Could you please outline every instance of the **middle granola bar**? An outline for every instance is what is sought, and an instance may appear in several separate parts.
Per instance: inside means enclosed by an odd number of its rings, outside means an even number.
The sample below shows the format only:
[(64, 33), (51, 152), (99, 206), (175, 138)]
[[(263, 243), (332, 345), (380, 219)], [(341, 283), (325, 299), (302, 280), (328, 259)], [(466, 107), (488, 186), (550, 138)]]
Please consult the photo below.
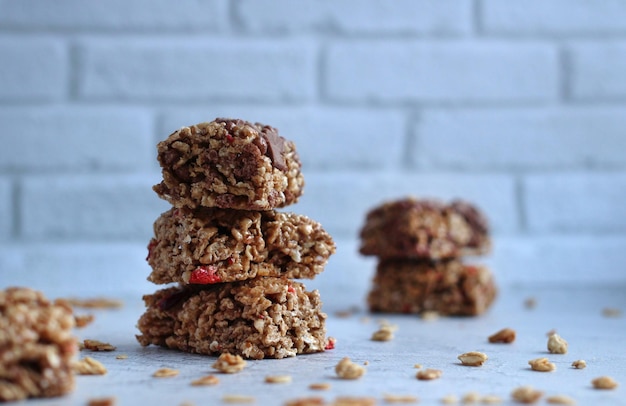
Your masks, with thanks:
[(148, 262), (152, 269), (149, 280), (158, 284), (177, 283), (202, 285), (246, 280), (260, 276), (281, 276), (294, 279), (311, 278), (323, 271), (329, 256), (335, 252), (335, 245), (330, 235), (316, 222), (305, 216), (286, 212), (232, 210), (213, 208), (200, 209), (192, 212), (174, 208), (163, 213), (154, 223), (154, 235), (148, 247)]

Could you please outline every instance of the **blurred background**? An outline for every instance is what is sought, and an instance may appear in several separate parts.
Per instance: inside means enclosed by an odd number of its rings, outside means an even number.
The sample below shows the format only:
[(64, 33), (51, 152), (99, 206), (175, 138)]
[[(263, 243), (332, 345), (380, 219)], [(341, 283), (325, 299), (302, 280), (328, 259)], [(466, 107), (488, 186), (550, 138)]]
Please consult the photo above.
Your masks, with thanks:
[(155, 144), (180, 127), (224, 116), (262, 122), (277, 127), (283, 136), (295, 141), (302, 160), (306, 186), (301, 202), (286, 209), (320, 221), (339, 246), (325, 272), (306, 286), (321, 289), (322, 299), (331, 306), (363, 304), (376, 261), (358, 256), (358, 232), (368, 210), (386, 200), (411, 195), (444, 199), (461, 198), (477, 204), (490, 219), (494, 241), (493, 254), (471, 260), (490, 264), (500, 286), (626, 285), (626, 2), (619, 0), (435, 0), (303, 0), (187, 0), (83, 1), (0, 0), (0, 286), (29, 285), (54, 295), (143, 294), (158, 289), (145, 280), (150, 270), (145, 261), (153, 220), (170, 206), (150, 190), (160, 177)]

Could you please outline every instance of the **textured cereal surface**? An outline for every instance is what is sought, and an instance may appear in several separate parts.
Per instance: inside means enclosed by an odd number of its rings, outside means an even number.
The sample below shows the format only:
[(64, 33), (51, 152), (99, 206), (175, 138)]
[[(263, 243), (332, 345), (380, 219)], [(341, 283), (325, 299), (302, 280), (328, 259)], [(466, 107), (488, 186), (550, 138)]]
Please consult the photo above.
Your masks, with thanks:
[(192, 353), (209, 354), (227, 353), (253, 359), (290, 357), (299, 354), (324, 351), (326, 345), (325, 326), (326, 314), (321, 311), (321, 302), (317, 291), (307, 292), (301, 283), (282, 278), (267, 277), (238, 282), (216, 285), (200, 290), (189, 287), (185, 288), (172, 287), (158, 291), (154, 294), (143, 296), (147, 309), (138, 322), (138, 327), (142, 334), (136, 337), (142, 345), (158, 345)]
[(403, 199), (387, 202), (371, 210), (366, 216), (365, 223), (360, 232), (361, 243), (360, 252), (365, 255), (373, 255), (383, 258), (428, 258), (433, 260), (488, 253), (491, 247), (487, 219), (474, 205), (458, 200), (447, 204), (434, 200), (407, 197)]
[(441, 315), (478, 315), (484, 313), (492, 303), (496, 295), (496, 288), (491, 273), (486, 267), (466, 265), (458, 260), (452, 260), (432, 262), (425, 260), (396, 259), (380, 261), (377, 267), (373, 282), (373, 286), (368, 296), (368, 302), (370, 310), (376, 312), (401, 313), (419, 313), (435, 311)]
[(163, 181), (154, 186), (155, 193), (176, 207), (196, 208), (201, 207), (215, 207), (248, 210), (267, 210), (295, 203), (303, 192), (304, 180), (300, 169), (301, 165), (294, 143), (281, 137), (275, 128), (257, 123), (251, 123), (243, 120), (218, 118), (214, 121), (183, 127), (158, 144), (158, 160), (162, 168)]
[(179, 209), (172, 209), (163, 213), (154, 223), (154, 236), (149, 245), (148, 262), (153, 270), (148, 280), (161, 284), (176, 282), (185, 284), (207, 282), (194, 277), (194, 271), (203, 267), (211, 272), (210, 283), (227, 282), (250, 279), (259, 276), (285, 276), (291, 278), (312, 278), (323, 271), (328, 259), (335, 251), (335, 245), (331, 236), (316, 222), (303, 215), (272, 211), (254, 211), (215, 209), (203, 209), (190, 212)]
[(72, 335), (72, 329), (75, 325), (74, 315), (70, 307), (62, 303), (56, 304), (49, 301), (39, 292), (26, 288), (9, 288), (0, 292), (0, 401), (14, 401), (28, 398), (61, 396), (72, 391), (74, 387), (74, 377), (72, 366), (77, 350), (77, 341)]

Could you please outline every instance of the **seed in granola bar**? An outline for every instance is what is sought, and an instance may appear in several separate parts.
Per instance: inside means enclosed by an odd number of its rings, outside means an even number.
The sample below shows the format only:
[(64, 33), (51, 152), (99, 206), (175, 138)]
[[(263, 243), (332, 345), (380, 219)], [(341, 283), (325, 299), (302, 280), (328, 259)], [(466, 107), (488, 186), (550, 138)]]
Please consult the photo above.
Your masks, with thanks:
[(543, 396), (543, 392), (536, 390), (530, 386), (522, 386), (513, 390), (511, 394), (512, 397), (515, 402), (527, 404), (531, 404), (536, 402)]
[(608, 390), (615, 389), (618, 385), (617, 381), (615, 381), (612, 377), (608, 376), (603, 376), (595, 378), (591, 381), (594, 388), (597, 389), (604, 389)]
[(549, 352), (555, 354), (563, 354), (567, 353), (568, 348), (568, 344), (566, 340), (565, 340), (556, 333), (549, 336), (547, 347)]
[(103, 375), (107, 373), (106, 367), (100, 362), (90, 357), (86, 357), (73, 363), (72, 367), (73, 367), (74, 372), (80, 375)]
[(428, 368), (430, 369), (425, 369), (417, 371), (416, 378), (419, 380), (432, 380), (440, 378), (442, 374), (442, 370), (432, 369)]
[(488, 341), (491, 343), (511, 343), (515, 341), (516, 335), (516, 331), (510, 328), (505, 328), (501, 330), (488, 337)]
[(223, 373), (235, 373), (239, 372), (244, 369), (247, 363), (241, 356), (237, 355), (233, 355), (229, 353), (222, 353), (212, 367)]
[(576, 403), (575, 400), (567, 396), (563, 395), (555, 395), (546, 398), (546, 403), (551, 404), (573, 405), (577, 404)]
[(208, 375), (194, 380), (191, 383), (192, 386), (211, 386), (219, 384), (219, 380), (216, 376), (212, 375)]
[(412, 395), (402, 395), (384, 394), (383, 396), (383, 400), (387, 403), (400, 403), (405, 404), (412, 403), (416, 403), (420, 400), (418, 398)]
[(155, 377), (159, 378), (174, 377), (178, 375), (179, 374), (179, 370), (168, 368), (161, 368), (154, 372), (152, 376)]
[(336, 365), (335, 370), (339, 378), (344, 379), (357, 379), (364, 375), (366, 371), (364, 367), (352, 362), (349, 357), (345, 357)]
[(266, 376), (265, 378), (265, 382), (268, 383), (278, 384), (281, 383), (289, 383), (292, 381), (292, 377), (289, 375), (273, 375), (271, 376)]
[(581, 359), (582, 360), (577, 360), (573, 362), (571, 366), (576, 369), (583, 369), (587, 367), (586, 361)]
[(83, 342), (84, 348), (93, 351), (113, 351), (117, 348), (116, 347), (108, 343), (96, 340), (89, 339), (85, 339)]
[(556, 368), (555, 364), (551, 362), (546, 358), (539, 358), (528, 361), (528, 363), (531, 367), (531, 369), (535, 371), (546, 372), (550, 372), (555, 370)]
[(488, 357), (485, 353), (474, 351), (462, 354), (457, 357), (463, 365), (468, 366), (482, 366)]

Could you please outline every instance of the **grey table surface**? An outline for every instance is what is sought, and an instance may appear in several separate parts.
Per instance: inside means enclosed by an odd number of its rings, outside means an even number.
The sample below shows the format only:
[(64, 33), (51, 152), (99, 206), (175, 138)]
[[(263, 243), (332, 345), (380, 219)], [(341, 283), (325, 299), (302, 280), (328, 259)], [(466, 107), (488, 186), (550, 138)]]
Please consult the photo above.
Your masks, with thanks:
[[(343, 396), (376, 398), (377, 404), (386, 404), (385, 395), (411, 395), (419, 399), (419, 404), (441, 404), (442, 397), (452, 394), (460, 400), (469, 392), (498, 396), (504, 405), (512, 403), (510, 392), (518, 386), (529, 385), (544, 392), (543, 405), (547, 396), (563, 394), (572, 398), (580, 405), (626, 405), (626, 289), (622, 286), (597, 288), (591, 287), (503, 289), (489, 313), (476, 318), (440, 318), (428, 321), (409, 315), (388, 315), (370, 314), (364, 308), (364, 303), (354, 303), (361, 308), (347, 317), (339, 317), (337, 311), (345, 309), (325, 309), (329, 316), (327, 323), (328, 335), (337, 338), (336, 348), (327, 352), (277, 360), (250, 361), (242, 372), (228, 375), (216, 373), (211, 367), (216, 357), (188, 354), (155, 347), (141, 347), (135, 339), (137, 320), (144, 308), (139, 296), (125, 297), (123, 308), (115, 310), (78, 310), (77, 313), (94, 313), (95, 321), (86, 328), (77, 330), (78, 337), (110, 342), (118, 348), (112, 352), (80, 352), (79, 357), (89, 356), (102, 362), (109, 369), (105, 376), (77, 376), (76, 391), (62, 398), (27, 401), (33, 405), (86, 405), (89, 399), (114, 396), (118, 405), (201, 405), (224, 404), (227, 395), (241, 395), (254, 398), (254, 404), (279, 405), (296, 398), (317, 396), (331, 402)], [(338, 361), (345, 356), (360, 364), (367, 364), (365, 376), (357, 380), (340, 380), (333, 370)], [(569, 342), (569, 351), (565, 354), (549, 354), (547, 350), (547, 332), (554, 329)], [(371, 341), (371, 336), (382, 319), (398, 327), (393, 340), (384, 342)], [(462, 366), (456, 356), (467, 351), (481, 351), (488, 355), (488, 361), (481, 367)], [(490, 344), (486, 337), (505, 327), (516, 329), (517, 339), (513, 344)], [(417, 381), (415, 364), (444, 371), (441, 378), (433, 381)], [(558, 367), (552, 372), (536, 372), (529, 369), (528, 360), (545, 356)], [(621, 384), (614, 390), (593, 390), (591, 379), (604, 375), (611, 376)], [(201, 387), (191, 386), (190, 381), (209, 374), (216, 374), (220, 381), (218, 385)], [(151, 375), (162, 367), (178, 369), (180, 375), (170, 378), (156, 378)], [(292, 383), (265, 384), (265, 376), (285, 374), (292, 377)], [(310, 383), (329, 383), (331, 388), (323, 392), (309, 389)], [(602, 315), (605, 308), (619, 309), (623, 313), (615, 318)], [(570, 364), (577, 359), (587, 360), (587, 369), (573, 369)], [(524, 303), (529, 297), (537, 301), (534, 309), (527, 308)], [(119, 354), (126, 354), (128, 359), (115, 359)]]

